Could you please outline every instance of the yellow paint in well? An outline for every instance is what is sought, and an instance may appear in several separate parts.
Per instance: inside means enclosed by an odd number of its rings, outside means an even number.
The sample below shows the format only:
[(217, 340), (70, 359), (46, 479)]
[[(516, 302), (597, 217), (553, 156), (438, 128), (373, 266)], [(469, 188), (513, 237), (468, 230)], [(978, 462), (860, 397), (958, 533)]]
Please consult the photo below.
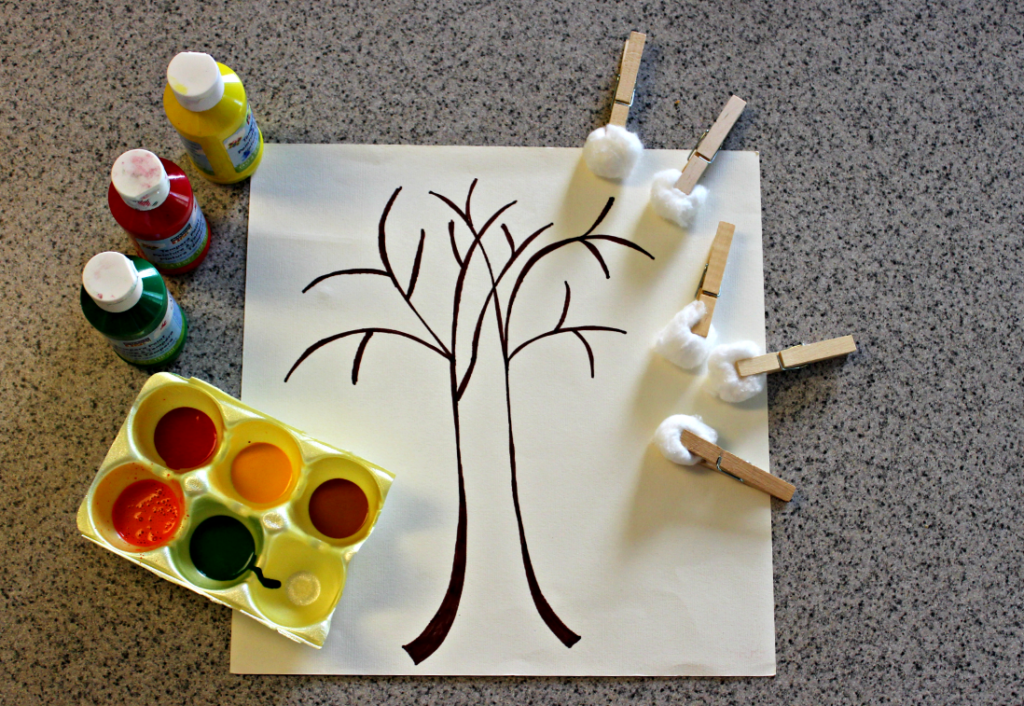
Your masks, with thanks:
[(273, 503), (282, 497), (288, 489), (292, 478), (292, 467), (287, 455), (277, 446), (266, 443), (255, 443), (248, 446), (238, 453), (232, 463), (231, 472), (231, 481), (239, 495), (250, 502), (260, 504)]

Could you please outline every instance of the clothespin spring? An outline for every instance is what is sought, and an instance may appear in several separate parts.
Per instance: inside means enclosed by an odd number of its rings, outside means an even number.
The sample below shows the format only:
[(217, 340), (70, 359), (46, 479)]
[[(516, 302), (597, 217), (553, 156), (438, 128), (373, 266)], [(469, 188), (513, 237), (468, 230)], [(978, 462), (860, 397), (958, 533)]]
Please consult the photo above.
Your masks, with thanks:
[(718, 299), (721, 293), (716, 292), (703, 292), (703, 287), (709, 265), (709, 263), (705, 263), (700, 281), (694, 295), (696, 297), (700, 296), (702, 293), (706, 296)]
[(697, 143), (688, 156), (687, 161), (696, 154), (709, 164), (714, 161), (714, 160), (717, 155), (717, 151), (712, 155), (711, 159), (708, 159), (698, 152), (704, 140), (710, 132), (710, 128), (703, 131), (699, 137)]
[[(782, 355), (783, 351), (775, 353), (779, 363), (780, 371), (796, 370), (805, 367), (804, 365), (791, 366), (787, 367), (784, 362)], [(791, 350), (793, 347), (790, 348), (786, 350)], [(805, 344), (803, 344), (797, 344), (801, 346)]]
[(745, 480), (721, 468), (722, 455), (719, 455), (716, 462), (715, 466), (715, 470), (741, 483), (745, 483)]

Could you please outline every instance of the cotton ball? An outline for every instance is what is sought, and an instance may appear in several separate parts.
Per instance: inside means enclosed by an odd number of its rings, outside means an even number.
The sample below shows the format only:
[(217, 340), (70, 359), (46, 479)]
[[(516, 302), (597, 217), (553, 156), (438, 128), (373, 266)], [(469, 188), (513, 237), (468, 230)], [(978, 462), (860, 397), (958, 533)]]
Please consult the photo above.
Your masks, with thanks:
[(587, 165), (595, 175), (608, 179), (622, 179), (632, 171), (642, 152), (643, 146), (638, 137), (633, 133), (620, 126), (610, 124), (590, 132), (583, 149), (583, 156)]
[(687, 195), (674, 186), (682, 174), (680, 170), (669, 169), (657, 173), (654, 177), (651, 190), (651, 204), (654, 211), (660, 216), (685, 228), (692, 223), (699, 207), (705, 202), (708, 192), (706, 188), (699, 185), (695, 186), (691, 194)]
[(740, 377), (736, 368), (737, 361), (755, 357), (762, 354), (761, 348), (752, 341), (740, 341), (740, 342), (718, 346), (711, 353), (708, 360), (708, 384), (711, 392), (727, 402), (738, 403), (754, 397), (764, 389), (766, 375), (762, 374)]
[(711, 443), (717, 443), (717, 431), (703, 423), (700, 417), (687, 415), (673, 415), (664, 420), (659, 426), (655, 434), (654, 441), (665, 458), (677, 464), (691, 466), (701, 462), (701, 457), (691, 453), (683, 444), (681, 438), (682, 431), (686, 430)]
[(683, 369), (691, 369), (700, 366), (708, 356), (718, 335), (712, 325), (706, 338), (692, 333), (692, 328), (703, 319), (706, 312), (706, 305), (701, 300), (695, 300), (678, 312), (659, 334), (653, 348), (668, 360)]

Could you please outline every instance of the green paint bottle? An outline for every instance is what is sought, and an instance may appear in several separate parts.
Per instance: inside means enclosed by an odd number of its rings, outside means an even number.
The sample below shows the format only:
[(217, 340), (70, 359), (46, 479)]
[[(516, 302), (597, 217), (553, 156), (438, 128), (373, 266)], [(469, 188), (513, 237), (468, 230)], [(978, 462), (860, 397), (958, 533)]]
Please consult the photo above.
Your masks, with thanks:
[(83, 284), (80, 297), (83, 313), (92, 326), (105, 336), (121, 358), (130, 363), (143, 367), (153, 367), (167, 365), (177, 358), (183, 348), (187, 333), (187, 319), (175, 300), (168, 291), (160, 274), (153, 265), (143, 259), (112, 252), (95, 255), (87, 264), (83, 272)]

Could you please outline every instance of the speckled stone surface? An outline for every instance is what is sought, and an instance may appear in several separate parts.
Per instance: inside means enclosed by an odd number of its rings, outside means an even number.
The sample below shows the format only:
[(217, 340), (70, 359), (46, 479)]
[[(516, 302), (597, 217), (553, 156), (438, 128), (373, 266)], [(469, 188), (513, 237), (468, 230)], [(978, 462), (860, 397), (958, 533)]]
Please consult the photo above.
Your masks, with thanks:
[[(686, 703), (717, 704), (1021, 704), (1024, 700), (1024, 524), (1022, 517), (1024, 246), (1022, 16), (1013, 3), (898, 2), (883, 11), (871, 4), (791, 2), (717, 3), (635, 2), (407, 2), (23, 2), (0, 1), (0, 523), (0, 704)], [(770, 378), (772, 468), (799, 487), (795, 501), (773, 507), (778, 677), (766, 679), (430, 679), (238, 677), (228, 673), (229, 611), (84, 542), (74, 528), (77, 506), (146, 374), (119, 361), (82, 317), (78, 305), (79, 270), (94, 252), (128, 247), (105, 207), (108, 167), (125, 148), (144, 147), (184, 164), (183, 152), (160, 107), (165, 63), (182, 48), (207, 50), (242, 74), (267, 141), (578, 146), (607, 116), (620, 43), (631, 28), (649, 33), (631, 124), (649, 147), (690, 147), (732, 90), (750, 102), (725, 148), (761, 151), (768, 340), (773, 348), (854, 332), (861, 349), (848, 359)], [(248, 186), (219, 187), (188, 168), (217, 238), (203, 267), (170, 285), (194, 321), (190, 344), (172, 372), (197, 376), (239, 394)]]

